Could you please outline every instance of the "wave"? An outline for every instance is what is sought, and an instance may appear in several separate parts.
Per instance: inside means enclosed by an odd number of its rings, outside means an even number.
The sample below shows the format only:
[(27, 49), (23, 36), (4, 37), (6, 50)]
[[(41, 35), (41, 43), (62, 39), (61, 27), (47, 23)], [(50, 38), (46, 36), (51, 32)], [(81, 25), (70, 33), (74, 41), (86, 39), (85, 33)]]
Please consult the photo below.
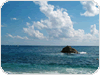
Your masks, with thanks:
[(75, 69), (77, 68), (66, 68), (67, 75), (68, 74), (91, 74), (95, 72), (96, 70), (95, 69), (83, 68), (80, 67), (80, 68)]
[(38, 72), (34, 73), (36, 72), (32, 73), (34, 72), (29, 73), (25, 72), (16, 72), (4, 71), (8, 74), (61, 74), (57, 71), (45, 71), (44, 72), (42, 71)]
[(82, 67), (76, 68), (70, 68), (62, 67), (62, 69), (59, 68), (58, 70), (58, 67), (55, 67), (56, 70), (51, 70), (53, 71), (48, 70), (50, 71), (44, 70), (36, 72), (31, 71), (29, 72), (9, 72), (11, 71), (7, 72), (6, 70), (6, 73), (11, 74), (91, 74), (95, 72), (96, 70), (97, 69), (85, 68), (80, 68)]
[(79, 54), (87, 54), (87, 52), (79, 52)]
[(5, 71), (7, 74), (17, 74), (19, 72), (17, 72)]
[(46, 53), (41, 55), (55, 56), (66, 57), (75, 57), (73, 58), (78, 57), (79, 57), (81, 53), (83, 56), (83, 54), (87, 54), (87, 52), (79, 52), (79, 54), (71, 53), (70, 54), (64, 53)]

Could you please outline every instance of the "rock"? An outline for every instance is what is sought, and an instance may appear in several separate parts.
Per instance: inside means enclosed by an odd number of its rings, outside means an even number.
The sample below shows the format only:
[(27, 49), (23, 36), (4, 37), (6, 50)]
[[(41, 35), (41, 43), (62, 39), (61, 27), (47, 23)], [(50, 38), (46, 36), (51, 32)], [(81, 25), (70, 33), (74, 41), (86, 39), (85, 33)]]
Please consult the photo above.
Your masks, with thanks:
[(78, 51), (70, 46), (67, 46), (63, 48), (61, 52), (64, 53), (74, 53), (79, 54)]
[(95, 60), (100, 60), (98, 58)]

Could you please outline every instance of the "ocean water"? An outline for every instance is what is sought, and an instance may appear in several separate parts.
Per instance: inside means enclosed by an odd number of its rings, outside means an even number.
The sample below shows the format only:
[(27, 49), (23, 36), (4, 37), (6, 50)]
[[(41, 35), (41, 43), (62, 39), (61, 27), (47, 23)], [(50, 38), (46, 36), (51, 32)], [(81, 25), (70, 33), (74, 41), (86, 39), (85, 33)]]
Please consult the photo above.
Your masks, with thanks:
[(93, 73), (98, 69), (99, 65), (99, 60), (96, 60), (97, 58), (99, 59), (99, 46), (72, 46), (72, 48), (74, 48), (79, 52), (81, 53), (79, 54), (68, 54), (59, 52), (66, 46), (35, 46), (19, 45), (20, 46), (12, 45), (13, 46), (5, 45), (1, 45), (1, 66), (4, 71), (5, 72), (9, 74), (35, 74), (33, 73), (42, 74), (46, 74), (44, 73), (51, 74), (57, 73), (64, 74), (91, 74)]

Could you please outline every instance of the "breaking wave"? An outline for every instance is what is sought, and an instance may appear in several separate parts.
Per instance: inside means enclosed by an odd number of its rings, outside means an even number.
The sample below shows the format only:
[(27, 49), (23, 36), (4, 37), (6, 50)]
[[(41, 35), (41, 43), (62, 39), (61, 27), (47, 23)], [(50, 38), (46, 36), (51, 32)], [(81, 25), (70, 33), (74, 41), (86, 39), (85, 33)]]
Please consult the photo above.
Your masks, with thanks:
[(79, 52), (79, 54), (87, 54), (87, 52)]

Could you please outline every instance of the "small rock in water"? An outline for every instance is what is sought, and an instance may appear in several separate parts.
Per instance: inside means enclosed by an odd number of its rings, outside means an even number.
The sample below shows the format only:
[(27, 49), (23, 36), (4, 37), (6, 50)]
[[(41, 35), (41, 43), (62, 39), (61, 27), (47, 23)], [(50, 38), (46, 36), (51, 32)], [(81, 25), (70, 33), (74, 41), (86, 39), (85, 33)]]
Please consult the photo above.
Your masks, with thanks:
[(78, 51), (70, 46), (67, 46), (63, 48), (61, 52), (64, 53), (74, 53), (79, 54)]
[(100, 60), (98, 58), (95, 60)]

